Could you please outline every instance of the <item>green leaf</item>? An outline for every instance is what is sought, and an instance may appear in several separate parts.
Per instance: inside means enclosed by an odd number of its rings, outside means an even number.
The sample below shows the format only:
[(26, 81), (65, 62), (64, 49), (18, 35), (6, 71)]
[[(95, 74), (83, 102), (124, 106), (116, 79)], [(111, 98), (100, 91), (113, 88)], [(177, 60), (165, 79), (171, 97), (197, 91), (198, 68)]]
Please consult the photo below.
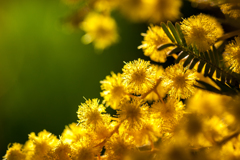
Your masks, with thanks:
[(162, 22), (161, 24), (162, 28), (166, 34), (173, 43), (175, 43), (175, 40), (169, 31), (165, 23)]
[(220, 78), (220, 70), (218, 69), (216, 69), (216, 77), (219, 78)]
[(168, 55), (172, 55), (173, 53), (177, 53), (181, 51), (182, 51), (182, 49), (178, 47), (177, 47), (173, 49), (166, 54)]
[(194, 58), (189, 67), (189, 69), (190, 69), (194, 68), (195, 64), (200, 61), (198, 60), (200, 59)]
[(177, 31), (182, 42), (183, 46), (187, 47), (187, 44), (183, 33), (181, 29), (180, 24), (176, 22), (175, 25), (175, 27)]
[(167, 24), (172, 33), (176, 40), (178, 44), (182, 45), (182, 41), (181, 41), (177, 32), (173, 24), (169, 21), (168, 20)]
[(203, 67), (205, 63), (204, 61), (200, 60), (200, 62), (197, 69), (197, 72), (201, 73)]
[(199, 84), (203, 86), (203, 87), (196, 85), (194, 85), (195, 87), (205, 90), (213, 92), (221, 94), (220, 93), (222, 92), (213, 86), (203, 81), (196, 80)]
[(187, 59), (185, 61), (183, 65), (183, 67), (184, 67), (188, 66), (193, 59), (194, 57), (191, 55), (189, 55)]
[(167, 44), (162, 44), (157, 47), (157, 48), (159, 51), (172, 46), (175, 46), (175, 44), (171, 43), (165, 43)]
[(181, 62), (179, 61), (188, 55), (188, 53), (187, 52), (181, 51), (178, 56), (178, 57), (175, 62), (177, 63)]
[(207, 76), (209, 72), (210, 66), (208, 63), (206, 63), (204, 73), (205, 78)]
[(211, 76), (212, 77), (215, 71), (215, 68), (214, 67), (210, 67), (209, 76)]

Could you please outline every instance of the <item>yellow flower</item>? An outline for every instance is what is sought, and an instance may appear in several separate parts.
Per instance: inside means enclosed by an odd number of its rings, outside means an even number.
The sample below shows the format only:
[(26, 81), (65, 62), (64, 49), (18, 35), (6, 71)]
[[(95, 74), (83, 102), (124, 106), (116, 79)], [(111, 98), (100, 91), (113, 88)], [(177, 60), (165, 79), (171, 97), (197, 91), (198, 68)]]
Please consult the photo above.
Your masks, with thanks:
[(81, 24), (80, 27), (87, 33), (82, 37), (82, 41), (87, 44), (93, 42), (96, 49), (104, 49), (107, 47), (108, 47), (114, 43), (117, 42), (118, 38), (117, 27), (116, 23), (114, 19), (108, 16), (103, 15), (95, 13), (89, 13), (85, 19)]
[(65, 143), (66, 143), (70, 144), (75, 143), (77, 142), (85, 136), (87, 136), (87, 130), (82, 127), (83, 126), (77, 125), (77, 123), (74, 123), (70, 124), (71, 125), (65, 127), (64, 131), (62, 133), (61, 140)]
[(126, 93), (125, 94), (124, 86), (122, 82), (122, 76), (119, 72), (116, 76), (116, 74), (112, 72), (111, 73), (112, 76), (107, 76), (105, 80), (99, 82), (103, 85), (101, 85), (101, 89), (104, 91), (100, 93), (107, 105), (107, 106), (111, 106), (113, 109), (117, 109), (120, 102), (123, 97)]
[(121, 137), (120, 135), (115, 133), (106, 144), (106, 153), (104, 153), (108, 156), (108, 160), (124, 160), (131, 152), (131, 151), (134, 147), (132, 140), (132, 138), (128, 136), (122, 135)]
[(108, 12), (112, 11), (114, 9), (119, 5), (119, 1), (117, 0), (95, 0), (94, 3), (94, 7), (96, 10), (102, 12), (100, 11), (106, 12), (104, 11)]
[(189, 69), (184, 68), (183, 66), (183, 62), (179, 63), (174, 65), (175, 66), (170, 66), (167, 68), (166, 68), (164, 73), (163, 74), (163, 79), (162, 86), (167, 88), (169, 89), (168, 93), (173, 97), (185, 99), (191, 96), (195, 91), (195, 89), (193, 85), (196, 84), (196, 77), (195, 72)]
[[(222, 95), (209, 92), (200, 90), (198, 90), (187, 102), (188, 109), (191, 111), (199, 113), (205, 115), (213, 116), (214, 115), (219, 115), (223, 113), (225, 104), (224, 102), (229, 101), (230, 97)], [(196, 103), (197, 102), (199, 103)]]
[(127, 91), (131, 93), (138, 94), (142, 94), (146, 92), (152, 88), (155, 85), (156, 81), (155, 76), (156, 78), (156, 68), (155, 68), (151, 66), (149, 61), (145, 61), (141, 59), (139, 59), (132, 62), (126, 63), (123, 68), (123, 84), (124, 84)]
[(163, 0), (121, 0), (121, 3), (119, 3), (119, 8), (122, 13), (132, 20), (137, 22), (142, 21), (147, 21), (155, 23), (158, 23), (162, 21), (171, 20), (176, 20), (180, 15), (180, 11), (181, 4), (182, 4), (180, 0), (167, 0), (169, 1)]
[(235, 41), (233, 41), (227, 45), (226, 44), (225, 50), (223, 55), (223, 59), (225, 62), (226, 66), (231, 68), (234, 72), (239, 73), (240, 73), (240, 37), (235, 37)]
[(126, 97), (122, 102), (120, 106), (120, 110), (118, 111), (117, 112), (119, 116), (120, 121), (122, 121), (122, 125), (121, 125), (119, 130), (123, 132), (127, 130), (137, 130), (141, 129), (147, 117), (148, 111), (148, 105), (141, 100), (135, 98), (131, 100), (128, 100)]
[(167, 102), (164, 104), (159, 101), (152, 104), (150, 110), (151, 108), (151, 112), (154, 117), (163, 119), (164, 121), (168, 120), (175, 121), (172, 119), (179, 120), (182, 118), (184, 109), (184, 105), (183, 105), (182, 101), (180, 101), (174, 98), (169, 98), (165, 101)]
[(205, 51), (210, 49), (210, 45), (211, 46), (214, 44), (218, 37), (219, 37), (223, 34), (223, 30), (220, 24), (215, 18), (208, 15), (202, 14), (198, 14), (200, 15), (194, 16), (189, 17), (191, 18), (185, 19), (181, 22), (181, 28), (182, 30), (188, 45), (195, 45), (198, 49), (200, 51)]
[(236, 3), (236, 2), (234, 3), (227, 3), (220, 5), (220, 8), (223, 13), (227, 15), (229, 15), (229, 17), (236, 19), (240, 17), (240, 10), (239, 6), (240, 8), (240, 3)]
[(150, 57), (153, 61), (160, 62), (162, 63), (166, 61), (167, 53), (168, 52), (173, 48), (171, 47), (170, 47), (160, 51), (158, 51), (157, 47), (162, 44), (169, 43), (171, 43), (170, 39), (167, 36), (163, 30), (160, 26), (150, 26), (147, 32), (148, 33), (142, 33), (142, 36), (144, 36), (144, 41), (142, 41), (142, 45), (139, 46), (138, 49), (143, 49), (145, 55)]
[(180, 8), (182, 4), (182, 1), (180, 0), (146, 0), (150, 2), (151, 4), (151, 12), (152, 12), (149, 20), (150, 22), (157, 23), (164, 21), (171, 20), (169, 21), (174, 21), (179, 18), (181, 14), (180, 12)]
[(59, 144), (55, 147), (57, 148), (54, 148), (53, 154), (55, 159), (53, 160), (71, 160), (70, 156), (72, 152), (71, 146), (69, 144), (65, 143), (62, 143), (64, 142), (60, 140), (58, 143)]
[(78, 114), (79, 121), (78, 121), (80, 125), (88, 129), (95, 130), (99, 125), (104, 124), (109, 124), (111, 120), (110, 117), (110, 115), (106, 114), (105, 113), (105, 107), (101, 104), (99, 104), (99, 100), (97, 99), (89, 100), (91, 99), (87, 100), (85, 101), (87, 102), (81, 104), (79, 107), (77, 114)]
[(18, 143), (12, 143), (14, 144), (10, 147), (8, 149), (5, 156), (3, 156), (4, 159), (2, 160), (25, 160), (26, 158), (26, 152), (25, 154), (22, 150), (22, 145)]
[(120, 10), (125, 16), (133, 21), (139, 22), (143, 21), (147, 21), (149, 18), (152, 12), (151, 10), (151, 6), (149, 2), (150, 1), (142, 0), (121, 0), (121, 2), (119, 4), (119, 8)]
[(38, 136), (33, 132), (29, 134), (29, 143), (27, 143), (29, 149), (31, 146), (32, 152), (31, 159), (37, 160), (41, 160), (49, 154), (52, 150), (53, 149), (57, 146), (58, 141), (59, 141), (56, 136), (45, 130), (44, 130), (40, 132), (39, 131)]
[[(162, 80), (161, 79), (157, 87), (156, 88), (157, 91), (161, 98), (165, 97), (166, 96), (166, 92), (167, 92), (165, 88), (164, 87), (163, 88), (161, 84)], [(157, 94), (153, 91), (149, 93), (144, 99), (148, 101), (154, 101), (159, 100), (159, 98)], [(161, 78), (162, 74), (163, 74), (164, 70), (162, 66), (154, 65), (151, 66), (154, 67), (155, 67), (157, 72), (156, 76), (156, 80), (157, 79)]]
[(86, 139), (82, 139), (82, 140), (77, 142), (72, 145), (73, 150), (71, 158), (73, 159), (71, 160), (95, 160), (95, 157), (98, 155), (100, 155), (100, 152), (102, 148), (96, 147), (94, 147), (95, 145), (91, 139), (85, 138)]
[(128, 133), (128, 134), (133, 136), (134, 144), (138, 146), (142, 146), (157, 141), (160, 136), (161, 138), (161, 125), (162, 119), (153, 117), (149, 115), (146, 119), (145, 117), (145, 123), (143, 123), (142, 128), (139, 130), (124, 131), (126, 132), (124, 133)]

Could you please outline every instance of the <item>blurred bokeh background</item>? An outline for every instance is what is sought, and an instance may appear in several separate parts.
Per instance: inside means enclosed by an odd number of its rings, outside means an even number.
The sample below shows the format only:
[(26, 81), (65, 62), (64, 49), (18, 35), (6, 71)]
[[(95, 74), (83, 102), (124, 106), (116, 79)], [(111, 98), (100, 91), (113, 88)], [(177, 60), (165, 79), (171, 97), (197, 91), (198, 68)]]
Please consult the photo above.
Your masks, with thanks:
[[(77, 122), (77, 117), (76, 113), (79, 104), (85, 101), (83, 97), (90, 98), (100, 98), (100, 80), (103, 80), (111, 71), (120, 72), (124, 64), (123, 61), (127, 62), (140, 58), (149, 59), (143, 55), (142, 51), (137, 49), (143, 39), (140, 33), (146, 32), (148, 24), (142, 23), (133, 23), (127, 20), (117, 12), (113, 15), (117, 21), (119, 34), (121, 37), (118, 43), (104, 50), (101, 54), (95, 50), (92, 45), (83, 45), (81, 42), (81, 37), (84, 33), (79, 30), (72, 31), (71, 29), (64, 25), (63, 20), (67, 15), (71, 14), (71, 9), (59, 0), (12, 0), (10, 1), (0, 1), (0, 156), (2, 157), (6, 152), (8, 144), (16, 142), (24, 144), (28, 138), (28, 134), (32, 132), (38, 133), (44, 129), (58, 136), (63, 130), (65, 126), (73, 122)], [(180, 9), (185, 16), (189, 16), (195, 11), (190, 6), (190, 2), (185, 2), (185, 6), (188, 10)]]

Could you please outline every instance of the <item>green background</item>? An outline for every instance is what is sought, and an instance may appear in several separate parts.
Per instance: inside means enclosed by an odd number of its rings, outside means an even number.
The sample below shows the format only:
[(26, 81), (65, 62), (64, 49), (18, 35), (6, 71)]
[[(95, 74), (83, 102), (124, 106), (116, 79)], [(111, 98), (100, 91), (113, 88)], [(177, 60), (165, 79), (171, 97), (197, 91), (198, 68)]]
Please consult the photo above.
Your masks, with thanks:
[[(83, 97), (90, 98), (100, 98), (100, 80), (103, 80), (111, 71), (120, 72), (124, 64), (123, 61), (127, 62), (140, 58), (148, 58), (143, 55), (142, 51), (137, 49), (143, 39), (140, 33), (146, 32), (148, 25), (132, 23), (124, 18), (118, 13), (113, 14), (118, 23), (120, 38), (119, 43), (112, 46), (104, 51), (100, 54), (94, 50), (92, 45), (83, 45), (81, 42), (81, 37), (84, 33), (78, 30), (72, 32), (62, 23), (62, 19), (71, 13), (71, 9), (60, 1), (38, 0), (12, 0), (10, 1), (0, 2), (0, 156), (4, 155), (7, 149), (8, 144), (16, 142), (24, 144), (28, 138), (28, 134), (32, 132), (38, 133), (44, 129), (58, 136), (61, 134), (65, 126), (73, 122), (77, 122), (77, 116), (76, 112), (79, 104), (85, 101)], [(189, 10), (183, 10), (185, 16)]]

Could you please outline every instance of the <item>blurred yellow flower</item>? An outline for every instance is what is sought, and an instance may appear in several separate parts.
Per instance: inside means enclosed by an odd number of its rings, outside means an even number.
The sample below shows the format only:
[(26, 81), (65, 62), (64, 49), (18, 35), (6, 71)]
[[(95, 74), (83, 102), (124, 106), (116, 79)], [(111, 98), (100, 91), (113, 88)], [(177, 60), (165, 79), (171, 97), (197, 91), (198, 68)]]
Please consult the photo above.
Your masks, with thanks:
[(227, 45), (226, 44), (225, 50), (223, 55), (223, 59), (225, 62), (226, 66), (231, 68), (234, 72), (239, 73), (240, 73), (240, 37), (235, 37), (235, 41), (233, 41)]
[(222, 12), (232, 18), (236, 19), (240, 17), (240, 3), (227, 3), (220, 5), (220, 8)]
[(149, 1), (151, 4), (151, 8), (150, 8), (152, 13), (149, 19), (150, 22), (157, 23), (164, 21), (171, 20), (169, 21), (174, 21), (180, 18), (181, 13), (180, 12), (180, 8), (182, 5), (182, 1), (180, 0), (146, 0), (144, 1)]
[(154, 23), (158, 23), (162, 21), (170, 20), (174, 21), (180, 17), (180, 8), (182, 4), (181, 0), (167, 0), (169, 1), (163, 0), (122, 0), (119, 4), (119, 8), (122, 13), (128, 18), (129, 18), (134, 21), (140, 22), (144, 21), (148, 21)]
[(216, 42), (217, 38), (221, 36), (223, 34), (223, 30), (219, 22), (213, 17), (208, 15), (202, 14), (198, 14), (200, 15), (194, 16), (189, 17), (191, 18), (185, 19), (181, 22), (181, 28), (182, 30), (188, 45), (196, 46), (198, 50), (202, 52), (210, 49), (210, 45), (211, 46)]
[(117, 26), (115, 20), (109, 16), (101, 15), (103, 14), (93, 13), (89, 13), (84, 20), (80, 25), (80, 26), (86, 33), (82, 38), (83, 43), (87, 44), (93, 42), (95, 48), (98, 49), (104, 49), (107, 47), (108, 47), (114, 43), (116, 43), (118, 39)]

